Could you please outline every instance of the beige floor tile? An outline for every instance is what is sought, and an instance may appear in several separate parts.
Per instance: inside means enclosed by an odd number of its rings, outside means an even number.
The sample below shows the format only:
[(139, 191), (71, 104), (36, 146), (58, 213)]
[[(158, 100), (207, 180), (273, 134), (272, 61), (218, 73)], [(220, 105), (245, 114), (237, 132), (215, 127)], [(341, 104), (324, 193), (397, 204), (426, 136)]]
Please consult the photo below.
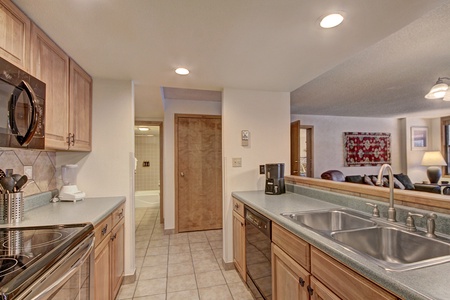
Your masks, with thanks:
[(223, 247), (222, 240), (218, 240), (216, 241), (210, 241), (209, 243), (212, 249), (222, 249)]
[(174, 292), (197, 289), (197, 286), (194, 274), (191, 274), (187, 275), (183, 275), (171, 277), (168, 277), (167, 282), (167, 292)]
[(190, 248), (189, 244), (185, 243), (187, 244), (178, 244), (172, 245), (172, 243), (169, 247), (169, 254), (182, 253), (188, 253), (190, 252)]
[(151, 234), (152, 234), (152, 230), (137, 230), (135, 234), (135, 236), (145, 236), (149, 238), (150, 238)]
[(135, 245), (136, 249), (144, 248), (146, 249), (148, 247), (149, 243), (148, 239), (147, 241), (145, 241), (135, 242)]
[(144, 257), (146, 255), (147, 249), (148, 248), (136, 248), (135, 251), (135, 257)]
[(163, 246), (159, 247), (148, 247), (147, 251), (146, 256), (161, 255), (167, 255), (168, 253), (168, 246)]
[(233, 300), (232, 296), (226, 284), (221, 286), (216, 286), (204, 288), (200, 288), (199, 291), (200, 299), (203, 300)]
[(146, 256), (143, 261), (142, 266), (150, 266), (165, 265), (167, 264), (168, 256), (169, 255), (154, 255), (152, 256)]
[(163, 278), (167, 277), (167, 265), (162, 265), (160, 266), (142, 267), (140, 273), (139, 280), (143, 280), (159, 278)]
[(174, 254), (169, 254), (169, 264), (177, 264), (181, 263), (190, 262), (192, 261), (192, 258), (190, 253), (176, 253)]
[(211, 260), (215, 258), (215, 256), (213, 250), (209, 249), (205, 250), (200, 250), (192, 251), (191, 253), (193, 261), (196, 262), (201, 261), (207, 259)]
[(223, 256), (223, 249), (222, 249), (216, 248), (218, 249), (212, 249), (214, 254), (215, 258), (222, 258)]
[(165, 300), (166, 298), (166, 294), (160, 294), (158, 295), (152, 295), (141, 297), (136, 297), (132, 299), (134, 300)]
[(250, 292), (243, 282), (240, 282), (236, 283), (232, 283), (228, 284), (229, 289), (234, 299), (245, 300), (253, 300), (253, 298)]
[(211, 248), (210, 244), (207, 242), (201, 242), (199, 243), (190, 243), (190, 248), (192, 252), (199, 250), (210, 250)]
[(226, 282), (220, 270), (215, 270), (217, 271), (213, 271), (201, 273), (196, 273), (196, 277), (198, 288), (202, 288), (226, 284)]
[(233, 283), (237, 283), (242, 282), (242, 280), (240, 276), (236, 270), (227, 270), (229, 271), (222, 270), (222, 273), (225, 279), (228, 284)]
[(201, 236), (203, 235), (199, 235), (191, 236), (189, 234), (189, 243), (193, 243), (208, 242), (208, 241), (205, 235)]
[(136, 267), (137, 267), (141, 266), (144, 260), (144, 257), (136, 257), (135, 259), (135, 263)]
[(169, 246), (169, 240), (165, 239), (161, 239), (159, 240), (150, 240), (149, 247), (158, 247)]
[(170, 235), (170, 245), (174, 245), (187, 244), (189, 243), (189, 240), (187, 235), (180, 235), (176, 234), (178, 235)]
[(213, 230), (209, 231), (206, 231), (205, 234), (206, 235), (208, 240), (211, 241), (215, 241), (222, 240), (223, 236), (222, 230)]
[(145, 296), (162, 294), (166, 293), (167, 278), (159, 278), (157, 279), (143, 280), (139, 280), (137, 284), (135, 292), (134, 297), (140, 297)]
[(207, 272), (209, 271), (220, 270), (220, 268), (216, 260), (215, 259), (211, 260), (209, 259), (205, 259), (205, 260), (194, 262), (194, 271), (197, 273)]
[(122, 285), (119, 291), (118, 295), (116, 299), (119, 300), (125, 299), (129, 299), (133, 298), (134, 293), (136, 286), (137, 283), (135, 281), (134, 283), (125, 285)]
[(198, 290), (189, 290), (187, 291), (183, 291), (177, 292), (167, 293), (167, 300), (198, 300), (199, 298), (198, 294)]
[(192, 262), (185, 262), (187, 263), (173, 264), (169, 264), (168, 267), (168, 277), (170, 277), (182, 275), (194, 274), (194, 271)]

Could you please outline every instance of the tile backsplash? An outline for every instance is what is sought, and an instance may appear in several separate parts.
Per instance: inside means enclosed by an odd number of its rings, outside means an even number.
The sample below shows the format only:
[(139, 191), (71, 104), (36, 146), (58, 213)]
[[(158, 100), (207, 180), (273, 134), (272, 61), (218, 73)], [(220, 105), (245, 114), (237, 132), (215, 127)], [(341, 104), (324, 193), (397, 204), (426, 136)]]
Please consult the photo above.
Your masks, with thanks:
[(0, 169), (4, 170), (9, 169), (13, 169), (13, 174), (24, 174), (24, 166), (32, 166), (32, 180), (24, 189), (24, 196), (27, 196), (53, 190), (57, 188), (56, 167), (56, 152), (52, 151), (46, 151), (21, 149), (0, 148)]

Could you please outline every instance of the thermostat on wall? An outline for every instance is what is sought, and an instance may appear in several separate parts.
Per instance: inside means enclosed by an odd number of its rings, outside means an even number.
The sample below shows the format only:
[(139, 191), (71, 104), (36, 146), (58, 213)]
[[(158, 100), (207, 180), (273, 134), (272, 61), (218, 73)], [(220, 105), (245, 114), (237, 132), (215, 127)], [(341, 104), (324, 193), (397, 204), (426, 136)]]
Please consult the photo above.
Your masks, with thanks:
[(241, 133), (241, 145), (244, 146), (248, 146), (249, 144), (249, 137), (250, 133), (249, 130), (242, 130)]

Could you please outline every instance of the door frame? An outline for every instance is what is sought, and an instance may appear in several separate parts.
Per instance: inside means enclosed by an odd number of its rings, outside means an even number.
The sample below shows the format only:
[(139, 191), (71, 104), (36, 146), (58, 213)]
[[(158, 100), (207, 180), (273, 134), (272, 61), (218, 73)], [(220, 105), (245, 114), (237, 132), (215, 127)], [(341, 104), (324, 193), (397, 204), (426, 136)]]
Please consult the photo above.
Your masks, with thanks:
[(163, 126), (163, 122), (161, 121), (135, 121), (135, 126), (158, 126), (160, 135), (159, 139), (160, 161), (159, 178), (160, 176), (160, 223), (163, 224), (164, 222), (164, 203), (163, 198), (164, 200), (163, 193), (164, 190), (163, 185), (163, 165), (164, 157), (163, 145), (164, 137)]
[(306, 137), (307, 143), (306, 141), (307, 147), (307, 167), (308, 165), (306, 176), (312, 178), (314, 177), (314, 126), (310, 125), (300, 125), (300, 129), (305, 129), (306, 131)]
[[(174, 168), (175, 174), (174, 178), (175, 190), (175, 229), (175, 233), (179, 233), (178, 209), (179, 205), (179, 195), (178, 191), (179, 185), (179, 176), (178, 176), (180, 172), (178, 162), (179, 157), (178, 154), (178, 120), (181, 118), (187, 118), (185, 117), (194, 118), (217, 119), (223, 120), (221, 115), (214, 115), (192, 114), (174, 114)], [(223, 190), (223, 185), (222, 188)], [(222, 201), (223, 203), (223, 198)]]

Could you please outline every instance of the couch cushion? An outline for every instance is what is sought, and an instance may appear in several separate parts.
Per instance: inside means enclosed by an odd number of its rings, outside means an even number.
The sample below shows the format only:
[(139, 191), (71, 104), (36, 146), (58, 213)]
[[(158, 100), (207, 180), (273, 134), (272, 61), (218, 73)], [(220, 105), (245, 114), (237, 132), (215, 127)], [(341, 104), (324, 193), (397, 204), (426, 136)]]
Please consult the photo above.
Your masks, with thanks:
[(346, 176), (345, 179), (346, 182), (355, 183), (363, 183), (363, 177), (360, 175), (353, 175), (349, 176)]
[(393, 177), (394, 183), (394, 187), (400, 189), (404, 190), (405, 188), (405, 186), (395, 177)]
[(364, 183), (369, 185), (374, 186), (374, 183), (373, 183), (371, 178), (369, 176), (365, 175), (364, 175), (363, 179)]
[(345, 177), (343, 173), (341, 171), (337, 170), (329, 170), (321, 174), (321, 178), (323, 179), (337, 181), (343, 182), (345, 181)]
[(413, 190), (415, 189), (414, 184), (413, 184), (408, 176), (402, 173), (398, 174), (394, 174), (394, 177), (398, 179), (404, 186), (406, 190)]

